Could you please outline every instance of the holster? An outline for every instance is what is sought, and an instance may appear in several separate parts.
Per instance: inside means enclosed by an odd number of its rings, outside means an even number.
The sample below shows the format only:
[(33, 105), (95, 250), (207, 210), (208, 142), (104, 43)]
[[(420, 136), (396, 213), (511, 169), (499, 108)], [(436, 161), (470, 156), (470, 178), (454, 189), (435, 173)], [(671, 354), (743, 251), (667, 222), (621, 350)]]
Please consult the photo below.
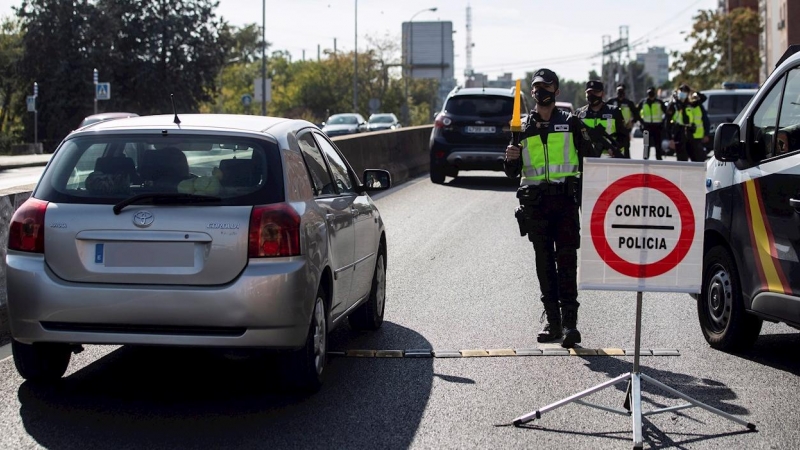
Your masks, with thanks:
[(514, 214), (518, 224), (521, 238), (527, 235), (528, 231), (526, 224), (525, 215), (525, 210), (524, 205), (519, 205), (515, 210)]

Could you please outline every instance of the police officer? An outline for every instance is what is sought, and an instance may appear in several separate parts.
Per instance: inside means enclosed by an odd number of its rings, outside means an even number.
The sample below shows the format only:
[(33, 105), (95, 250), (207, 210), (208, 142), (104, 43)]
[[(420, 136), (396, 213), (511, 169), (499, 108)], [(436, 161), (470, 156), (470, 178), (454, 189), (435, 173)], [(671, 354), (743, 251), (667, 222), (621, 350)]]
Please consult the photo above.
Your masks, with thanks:
[(577, 326), (578, 311), (577, 272), (577, 251), (580, 243), (579, 202), (582, 159), (593, 151), (584, 126), (577, 118), (555, 107), (556, 97), (559, 93), (559, 81), (557, 75), (549, 69), (539, 69), (534, 75), (531, 94), (537, 106), (529, 115), (521, 132), (519, 144), (513, 142), (507, 147), (504, 164), (505, 173), (510, 177), (520, 177), (520, 187), (517, 192), (521, 205), (517, 212), (521, 234), (527, 234), (534, 247), (537, 277), (541, 288), (541, 297), (547, 322), (538, 334), (537, 342), (548, 342), (563, 338), (562, 347), (569, 348), (582, 341)]
[(672, 102), (675, 112), (672, 123), (673, 132), (672, 137), (676, 151), (676, 157), (678, 161), (686, 161), (690, 159), (693, 161), (705, 161), (705, 153), (702, 147), (702, 140), (704, 133), (702, 116), (697, 117), (700, 111), (692, 105), (690, 99), (691, 89), (687, 84), (682, 84), (676, 94), (673, 98)]
[[(664, 115), (666, 108), (663, 102), (656, 97), (656, 90), (654, 86), (647, 89), (647, 97), (639, 103), (638, 108), (640, 115), (640, 123), (643, 129), (648, 132), (649, 142), (649, 147), (656, 147), (656, 160), (662, 160), (664, 155), (662, 147), (662, 134)], [(644, 149), (646, 155), (649, 149)]]
[(622, 158), (627, 157), (624, 152), (629, 146), (629, 139), (630, 133), (625, 125), (623, 115), (619, 109), (608, 104), (603, 101), (604, 90), (603, 83), (598, 80), (592, 80), (586, 83), (586, 99), (588, 104), (578, 109), (576, 114), (586, 126), (593, 129), (593, 141), (597, 142), (601, 141), (598, 134), (614, 140), (616, 145), (610, 148), (606, 147), (612, 157)]
[(634, 121), (635, 122), (640, 122), (640, 118), (638, 109), (635, 103), (626, 97), (625, 84), (621, 84), (616, 87), (616, 97), (608, 100), (607, 104), (618, 108), (622, 114), (623, 119), (627, 133), (627, 137), (624, 142), (620, 141), (619, 143), (621, 146), (624, 157), (630, 158), (630, 137)]

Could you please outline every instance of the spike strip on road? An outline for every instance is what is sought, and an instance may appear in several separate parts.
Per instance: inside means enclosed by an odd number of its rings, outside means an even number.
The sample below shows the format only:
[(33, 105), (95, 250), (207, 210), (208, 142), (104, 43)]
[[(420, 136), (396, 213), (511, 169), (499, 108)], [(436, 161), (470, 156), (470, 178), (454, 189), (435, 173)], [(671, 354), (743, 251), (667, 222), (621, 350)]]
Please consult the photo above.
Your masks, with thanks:
[[(360, 358), (466, 358), (544, 356), (578, 356), (582, 357), (599, 356), (633, 356), (635, 352), (631, 349), (611, 348), (592, 349), (579, 347), (568, 349), (555, 345), (537, 348), (521, 349), (473, 349), (457, 350), (445, 349), (441, 350), (427, 349), (392, 350), (373, 350), (357, 349), (327, 352), (329, 356), (336, 356)], [(640, 349), (640, 356), (680, 356), (680, 351), (676, 349), (660, 348), (662, 349)]]

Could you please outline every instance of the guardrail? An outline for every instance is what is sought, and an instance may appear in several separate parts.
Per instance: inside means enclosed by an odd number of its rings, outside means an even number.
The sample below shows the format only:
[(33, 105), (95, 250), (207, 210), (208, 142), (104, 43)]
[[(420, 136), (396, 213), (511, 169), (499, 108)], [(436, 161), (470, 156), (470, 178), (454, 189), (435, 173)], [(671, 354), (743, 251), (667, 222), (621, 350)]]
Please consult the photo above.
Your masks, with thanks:
[[(429, 170), (429, 138), (432, 127), (432, 125), (338, 137), (332, 139), (345, 156), (359, 177), (363, 174), (364, 169), (384, 169), (390, 172), (395, 186)], [(8, 189), (0, 192), (0, 345), (7, 343), (10, 337), (8, 328), (5, 257), (7, 252), (8, 227), (14, 211), (30, 196), (32, 186), (25, 186), (17, 189)]]

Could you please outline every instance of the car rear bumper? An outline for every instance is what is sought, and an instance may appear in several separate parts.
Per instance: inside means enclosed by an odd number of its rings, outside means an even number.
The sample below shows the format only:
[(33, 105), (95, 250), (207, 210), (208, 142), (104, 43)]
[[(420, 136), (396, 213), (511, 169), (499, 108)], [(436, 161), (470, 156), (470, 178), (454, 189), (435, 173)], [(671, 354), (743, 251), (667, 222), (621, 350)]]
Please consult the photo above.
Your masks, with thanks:
[(477, 146), (455, 145), (443, 144), (434, 140), (431, 147), (431, 162), (432, 166), (446, 166), (462, 170), (483, 170), (502, 171), (506, 145)]
[(251, 260), (243, 272), (229, 284), (218, 286), (167, 286), (119, 285), (69, 282), (58, 278), (47, 266), (42, 255), (10, 252), (6, 259), (9, 316), (12, 336), (22, 343), (45, 342), (63, 342), (81, 344), (129, 344), (228, 347), (253, 347), (288, 349), (302, 347), (307, 335), (316, 289), (309, 286), (310, 275), (304, 258), (296, 257), (270, 261)]

